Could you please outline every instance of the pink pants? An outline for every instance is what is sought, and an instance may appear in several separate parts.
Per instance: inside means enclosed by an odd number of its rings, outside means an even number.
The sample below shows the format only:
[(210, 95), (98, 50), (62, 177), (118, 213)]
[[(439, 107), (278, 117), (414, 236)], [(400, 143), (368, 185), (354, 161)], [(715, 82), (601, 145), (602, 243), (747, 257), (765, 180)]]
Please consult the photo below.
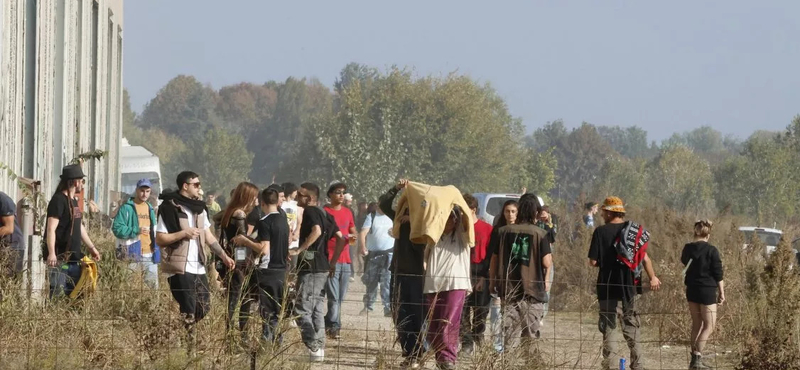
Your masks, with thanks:
[(458, 348), (460, 335), (460, 324), (463, 306), (466, 296), (466, 290), (456, 290), (436, 293), (425, 294), (426, 302), (430, 319), (427, 336), (429, 344), (436, 354), (436, 360), (440, 363), (446, 362), (455, 363), (457, 359)]

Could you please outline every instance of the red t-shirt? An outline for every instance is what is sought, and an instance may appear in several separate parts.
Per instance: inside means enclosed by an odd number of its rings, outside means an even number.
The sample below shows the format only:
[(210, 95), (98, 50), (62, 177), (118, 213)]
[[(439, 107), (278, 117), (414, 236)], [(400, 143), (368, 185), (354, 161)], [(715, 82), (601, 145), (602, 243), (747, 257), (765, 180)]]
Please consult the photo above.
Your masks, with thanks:
[[(325, 211), (333, 216), (339, 229), (345, 238), (348, 238), (350, 229), (355, 227), (353, 214), (351, 210), (343, 206), (337, 211), (330, 207), (324, 207)], [(352, 263), (349, 251), (349, 240), (336, 263), (344, 263), (348, 264)], [(328, 254), (329, 258), (332, 258), (335, 252), (336, 242), (336, 238), (333, 238), (328, 241)]]
[(493, 228), (490, 224), (482, 220), (478, 220), (474, 225), (475, 241), (475, 246), (473, 249), (471, 257), (472, 262), (476, 264), (482, 263), (485, 259), (487, 255), (487, 248)]

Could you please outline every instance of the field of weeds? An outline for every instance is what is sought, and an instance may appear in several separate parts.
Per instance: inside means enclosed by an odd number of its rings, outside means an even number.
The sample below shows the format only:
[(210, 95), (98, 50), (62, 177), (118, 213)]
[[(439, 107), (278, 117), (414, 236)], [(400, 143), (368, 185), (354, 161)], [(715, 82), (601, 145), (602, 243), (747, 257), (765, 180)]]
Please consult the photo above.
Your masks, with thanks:
[[(255, 312), (249, 328), (252, 340), (244, 346), (236, 339), (238, 334), (225, 333), (226, 302), (221, 292), (213, 292), (211, 313), (198, 326), (197, 356), (191, 358), (187, 355), (185, 339), (177, 308), (162, 277), (161, 290), (154, 291), (144, 288), (143, 281), (114, 258), (112, 234), (97, 225), (91, 225), (91, 235), (103, 253), (98, 291), (90, 297), (76, 301), (63, 300), (36, 305), (14, 291), (21, 288), (10, 281), (3, 281), (4, 298), (0, 305), (0, 361), (2, 368), (17, 369), (308, 369), (307, 355), (297, 330), (291, 327), (288, 318), (281, 324), (285, 333), (284, 343), (274, 348), (265, 348), (255, 339), (260, 323)], [(707, 349), (717, 368), (744, 369), (800, 369), (800, 319), (800, 283), (793, 253), (785, 241), (768, 260), (758, 251), (764, 248), (758, 242), (746, 249), (742, 247), (746, 242), (737, 229), (743, 222), (735, 217), (716, 217), (711, 242), (720, 249), (725, 267), (727, 302), (720, 310), (717, 329)], [(466, 369), (562, 368), (567, 369), (595, 369), (599, 366), (601, 336), (597, 330), (597, 302), (593, 292), (597, 272), (588, 267), (586, 256), (591, 234), (579, 226), (579, 214), (561, 216), (559, 234), (554, 250), (555, 278), (549, 313), (545, 319), (536, 357), (510, 351), (500, 356), (490, 350), (490, 337), (472, 357), (462, 359), (460, 367)], [(679, 257), (684, 244), (690, 240), (694, 217), (660, 209), (632, 210), (629, 217), (642, 223), (652, 232), (650, 254), (663, 285), (659, 292), (646, 291), (640, 305), (646, 367), (656, 369), (683, 369), (688, 365), (690, 321), (685, 300)], [(342, 340), (328, 342), (325, 363), (313, 368), (347, 369), (368, 368), (388, 369), (396, 367), (400, 360), (390, 319), (379, 316), (359, 316), (364, 287), (357, 278), (344, 305)], [(786, 230), (785, 240), (791, 240), (797, 229)], [(431, 359), (426, 368), (434, 367)]]

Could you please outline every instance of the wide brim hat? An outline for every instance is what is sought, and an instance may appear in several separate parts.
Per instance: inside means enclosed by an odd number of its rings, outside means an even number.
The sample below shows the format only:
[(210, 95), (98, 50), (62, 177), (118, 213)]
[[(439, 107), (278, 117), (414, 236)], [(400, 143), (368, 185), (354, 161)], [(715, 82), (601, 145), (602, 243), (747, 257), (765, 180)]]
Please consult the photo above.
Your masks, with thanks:
[(81, 179), (85, 177), (85, 175), (82, 170), (81, 166), (77, 164), (71, 164), (73, 165), (68, 165), (62, 168), (62, 173), (59, 178), (66, 180), (77, 179)]
[(606, 211), (614, 212), (619, 213), (626, 213), (623, 202), (621, 198), (614, 196), (612, 196), (605, 199), (603, 203), (602, 209)]

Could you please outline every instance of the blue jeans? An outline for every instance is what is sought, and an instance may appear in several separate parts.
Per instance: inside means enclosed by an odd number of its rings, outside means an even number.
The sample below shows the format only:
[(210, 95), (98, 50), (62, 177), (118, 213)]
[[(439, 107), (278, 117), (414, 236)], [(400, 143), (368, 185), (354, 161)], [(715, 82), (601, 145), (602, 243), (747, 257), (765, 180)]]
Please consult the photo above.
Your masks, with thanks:
[(376, 252), (372, 251), (365, 258), (365, 268), (362, 277), (362, 281), (366, 287), (366, 292), (363, 297), (364, 308), (369, 311), (373, 311), (373, 305), (377, 298), (378, 289), (380, 284), (380, 294), (385, 314), (391, 313), (390, 286), (391, 275), (389, 269), (392, 257), (392, 253), (388, 252)]
[(297, 296), (294, 308), (297, 319), (297, 324), (300, 330), (303, 342), (310, 350), (315, 351), (324, 347), (325, 343), (324, 320), (322, 311), (324, 304), (324, 294), (328, 273), (312, 273), (304, 272), (297, 275)]
[(342, 263), (337, 263), (335, 269), (335, 274), (327, 279), (326, 289), (328, 301), (328, 310), (325, 319), (325, 327), (329, 330), (337, 330), (341, 328), (341, 306), (345, 298), (349, 284), (349, 280), (351, 272), (350, 268), (350, 264)]
[(68, 296), (71, 294), (80, 278), (82, 271), (82, 269), (79, 262), (66, 262), (57, 267), (52, 267), (48, 268), (49, 282), (50, 288), (49, 295), (50, 299), (62, 296)]
[(152, 255), (150, 256), (144, 255), (142, 262), (132, 262), (129, 264), (129, 268), (136, 273), (140, 273), (143, 274), (143, 279), (146, 284), (151, 288), (157, 290), (159, 286), (158, 277), (158, 265), (152, 261)]

